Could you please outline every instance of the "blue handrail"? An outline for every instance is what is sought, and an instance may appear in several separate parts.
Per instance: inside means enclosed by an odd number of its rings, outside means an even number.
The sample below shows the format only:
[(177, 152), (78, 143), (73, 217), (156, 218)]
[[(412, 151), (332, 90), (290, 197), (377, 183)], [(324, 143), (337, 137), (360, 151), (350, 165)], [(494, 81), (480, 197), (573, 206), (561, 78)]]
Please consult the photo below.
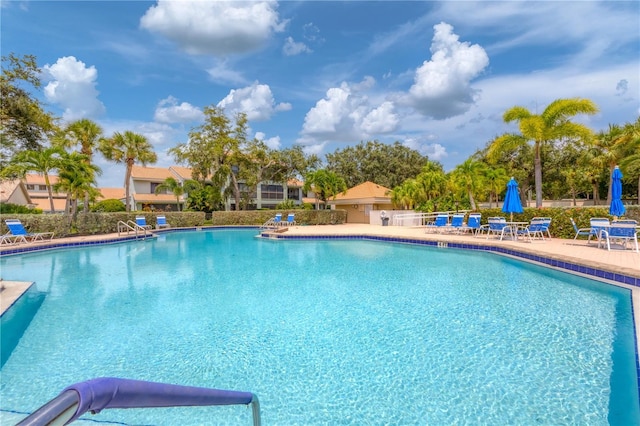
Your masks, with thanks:
[(253, 426), (261, 426), (259, 402), (257, 396), (249, 392), (244, 392), (185, 386), (161, 383), (115, 378), (97, 378), (88, 381), (77, 383), (66, 388), (55, 398), (21, 421), (18, 425), (27, 426), (58, 424), (68, 424), (74, 421), (87, 412), (95, 414), (106, 408), (135, 408), (220, 405), (252, 404)]

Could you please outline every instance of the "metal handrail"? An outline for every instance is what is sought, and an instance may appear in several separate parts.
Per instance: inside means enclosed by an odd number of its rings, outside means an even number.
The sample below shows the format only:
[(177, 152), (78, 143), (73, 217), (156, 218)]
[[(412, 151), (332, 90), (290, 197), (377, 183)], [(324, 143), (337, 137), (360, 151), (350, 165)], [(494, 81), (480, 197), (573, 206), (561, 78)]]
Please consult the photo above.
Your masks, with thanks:
[(118, 235), (126, 231), (127, 235), (131, 232), (134, 232), (137, 238), (139, 232), (141, 231), (146, 238), (147, 232), (147, 228), (143, 227), (132, 221), (129, 219), (126, 223), (123, 221), (118, 221), (117, 225)]
[(253, 426), (261, 426), (260, 405), (257, 397), (254, 393), (194, 387), (116, 378), (97, 378), (88, 381), (77, 383), (66, 388), (57, 396), (20, 422), (17, 426), (65, 425), (73, 422), (87, 412), (97, 415), (102, 409), (115, 408), (139, 408), (232, 405), (251, 405), (252, 410)]

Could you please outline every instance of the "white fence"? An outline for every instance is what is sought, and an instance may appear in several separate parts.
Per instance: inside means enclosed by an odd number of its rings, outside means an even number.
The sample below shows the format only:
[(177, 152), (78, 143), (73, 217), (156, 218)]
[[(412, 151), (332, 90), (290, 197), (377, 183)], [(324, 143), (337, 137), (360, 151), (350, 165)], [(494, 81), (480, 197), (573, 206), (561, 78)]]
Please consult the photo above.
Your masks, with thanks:
[[(438, 214), (455, 214), (455, 211), (420, 213), (409, 210), (372, 210), (369, 217), (371, 225), (382, 225), (381, 213), (385, 211), (386, 217), (390, 217), (389, 225), (415, 227), (424, 226), (431, 222), (433, 222)], [(457, 213), (467, 213), (469, 210), (459, 210)]]

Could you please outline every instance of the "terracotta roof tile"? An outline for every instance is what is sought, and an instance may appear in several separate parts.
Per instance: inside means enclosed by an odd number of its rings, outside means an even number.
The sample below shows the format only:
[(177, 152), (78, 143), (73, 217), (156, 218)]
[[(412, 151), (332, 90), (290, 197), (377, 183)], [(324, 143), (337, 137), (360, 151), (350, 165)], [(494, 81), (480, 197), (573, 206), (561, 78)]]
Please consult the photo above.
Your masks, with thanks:
[(98, 188), (101, 194), (99, 198), (99, 199), (103, 200), (108, 199), (116, 199), (120, 200), (125, 198), (125, 189), (123, 188)]
[[(31, 173), (27, 173), (29, 174), (26, 174), (24, 180), (26, 184), (32, 184), (45, 185), (45, 180), (43, 175)], [(50, 174), (48, 175), (50, 184), (53, 185), (58, 182), (58, 177), (59, 176)]]
[(334, 200), (348, 200), (368, 198), (391, 198), (388, 194), (389, 190), (388, 188), (381, 186), (369, 181), (361, 184), (347, 190), (345, 194), (341, 193), (336, 196)]
[(149, 167), (145, 167), (133, 165), (132, 170), (131, 176), (135, 179), (148, 180), (155, 180), (162, 181), (170, 177), (174, 177), (168, 168)]

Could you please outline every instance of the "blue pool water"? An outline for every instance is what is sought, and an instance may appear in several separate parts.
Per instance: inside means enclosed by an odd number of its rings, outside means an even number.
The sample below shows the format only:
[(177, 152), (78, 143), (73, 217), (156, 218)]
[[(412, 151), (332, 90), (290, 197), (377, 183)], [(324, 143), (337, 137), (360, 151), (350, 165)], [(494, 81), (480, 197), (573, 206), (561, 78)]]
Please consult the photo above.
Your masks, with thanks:
[[(640, 424), (630, 291), (486, 253), (356, 240), (271, 241), (255, 239), (256, 231), (221, 230), (167, 234), (156, 240), (11, 256), (0, 259), (4, 280), (35, 280), (38, 286), (12, 316), (3, 316), (3, 350), (13, 349), (0, 371), (0, 410), (1, 414), (30, 412), (59, 393), (66, 385), (96, 377), (109, 376), (256, 392), (260, 399), (264, 425), (493, 424)], [(138, 425), (251, 424), (251, 412), (245, 406), (130, 410), (107, 410), (89, 419)], [(5, 342), (6, 328), (21, 327), (25, 330), (18, 343)]]

